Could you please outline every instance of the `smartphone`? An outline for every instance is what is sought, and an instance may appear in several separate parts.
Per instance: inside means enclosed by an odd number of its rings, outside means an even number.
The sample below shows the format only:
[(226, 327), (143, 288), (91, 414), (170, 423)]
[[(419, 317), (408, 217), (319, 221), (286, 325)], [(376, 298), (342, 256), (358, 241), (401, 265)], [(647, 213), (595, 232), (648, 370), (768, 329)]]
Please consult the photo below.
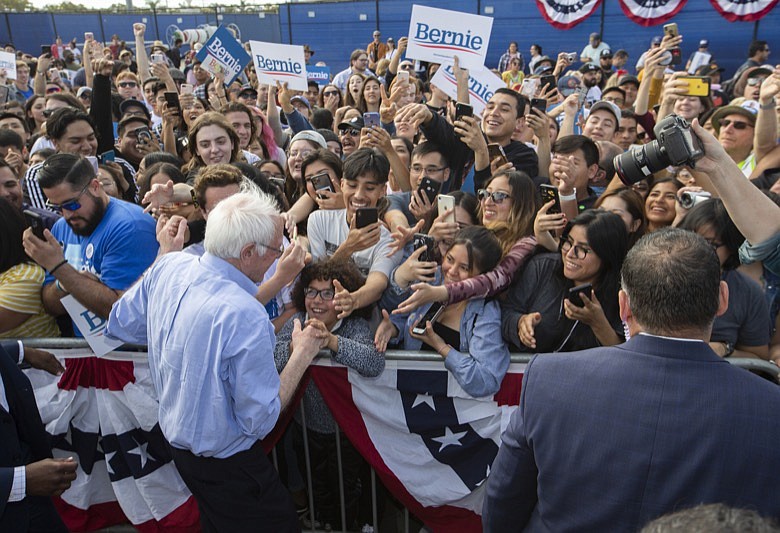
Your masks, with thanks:
[(664, 34), (670, 37), (676, 37), (679, 35), (678, 26), (676, 23), (670, 23), (663, 26), (663, 28)]
[(152, 139), (150, 130), (147, 126), (143, 126), (134, 130), (136, 134), (139, 144), (150, 144)]
[(94, 40), (94, 36), (93, 32), (85, 32), (84, 36), (85, 40), (85, 41), (90, 40)]
[(399, 81), (403, 81), (408, 82), (410, 78), (410, 74), (407, 70), (402, 70), (397, 73), (396, 77)]
[(418, 188), (418, 191), (425, 195), (428, 199), (428, 201), (432, 204), (435, 202), (437, 194), (438, 194), (441, 188), (441, 183), (433, 180), (427, 177), (423, 177)]
[(41, 51), (42, 55), (47, 54), (51, 55), (51, 45), (41, 45)]
[(586, 99), (586, 98), (588, 90), (587, 88), (583, 86), (578, 89), (577, 88), (578, 101), (578, 105), (581, 109)]
[(571, 303), (576, 306), (581, 308), (585, 305), (583, 301), (580, 297), (580, 294), (583, 294), (589, 298), (591, 298), (592, 288), (592, 283), (586, 283), (569, 289), (568, 294), (568, 298)]
[(456, 223), (454, 210), (455, 206), (455, 200), (454, 196), (441, 194), (438, 197), (438, 215), (441, 216), (446, 210), (450, 210), (450, 213), (446, 221)]
[(370, 225), (378, 222), (378, 210), (375, 206), (371, 208), (358, 208), (356, 212), (355, 219), (356, 228), (360, 229), (366, 227)]
[(94, 170), (96, 177), (99, 171), (99, 162), (97, 157), (93, 156), (86, 156), (85, 158), (90, 162)]
[(501, 159), (499, 165), (503, 165), (508, 163), (505, 153), (502, 147), (497, 143), (488, 143), (489, 160), (491, 163), (497, 158)]
[(540, 82), (540, 78), (525, 78), (522, 83), (520, 93), (528, 98), (533, 98), (536, 94)]
[(115, 162), (115, 154), (114, 150), (109, 150), (99, 155), (98, 158), (99, 163), (104, 164), (108, 162)]
[(181, 94), (193, 94), (194, 90), (194, 88), (192, 84), (188, 84), (185, 83), (181, 84), (180, 89)]
[(322, 172), (313, 175), (309, 178), (311, 181), (315, 191), (322, 191), (326, 190), (335, 193), (335, 189), (327, 171), (323, 170)]
[(9, 87), (4, 85), (0, 85), (0, 104), (4, 104), (8, 101), (9, 97)]
[(456, 103), (456, 110), (455, 119), (456, 121), (465, 116), (473, 116), (473, 108), (471, 105), (460, 103)]
[(675, 47), (668, 51), (671, 53), (671, 60), (670, 64), (675, 66), (682, 65), (682, 56), (680, 47)]
[(547, 214), (558, 214), (562, 212), (561, 207), (558, 190), (555, 186), (547, 184), (540, 184), (540, 192), (542, 200), (542, 204), (545, 204), (552, 200), (556, 203), (548, 210)]
[(419, 233), (415, 233), (413, 240), (413, 247), (415, 251), (425, 246), (426, 250), (419, 256), (419, 261), (424, 262), (435, 262), (434, 246), (435, 244), (434, 240), (430, 235)]
[(165, 55), (160, 53), (154, 53), (152, 54), (151, 55), (151, 59), (152, 63), (165, 63)]
[(34, 235), (41, 240), (45, 240), (44, 234), (43, 232), (45, 227), (41, 215), (30, 210), (24, 210), (23, 213), (28, 224), (32, 229)]
[(378, 112), (367, 112), (363, 114), (364, 127), (368, 128), (377, 127), (381, 127), (380, 122), (380, 116)]
[(537, 98), (533, 98), (531, 101), (531, 107), (539, 110), (542, 114), (546, 114), (547, 103), (547, 99)]
[(439, 302), (434, 302), (424, 315), (415, 325), (412, 329), (413, 334), (424, 335), (427, 322), (435, 323), (438, 318), (444, 309), (445, 305)]
[(551, 75), (540, 76), (540, 82), (539, 86), (544, 90), (545, 87), (547, 87), (546, 91), (547, 90), (553, 89), (557, 87), (557, 81), (555, 76)]
[(175, 92), (169, 92), (164, 92), (164, 97), (169, 109), (176, 109), (178, 114), (182, 113), (181, 112), (181, 107), (179, 101), (178, 94)]
[(710, 95), (711, 82), (711, 78), (707, 77), (689, 76), (684, 76), (677, 79), (688, 81), (688, 85), (687, 96), (697, 96), (706, 97)]

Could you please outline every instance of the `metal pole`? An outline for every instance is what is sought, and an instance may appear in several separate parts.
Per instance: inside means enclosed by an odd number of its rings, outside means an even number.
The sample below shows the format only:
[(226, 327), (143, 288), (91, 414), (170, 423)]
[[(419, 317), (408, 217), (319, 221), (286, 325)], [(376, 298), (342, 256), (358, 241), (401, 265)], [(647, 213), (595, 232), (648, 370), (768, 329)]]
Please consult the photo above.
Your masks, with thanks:
[(155, 28), (155, 32), (157, 40), (160, 40), (159, 27), (157, 17), (156, 5), (155, 4), (151, 4), (153, 15)]
[(103, 20), (102, 11), (98, 11), (99, 22), (101, 35), (102, 42), (104, 45), (106, 41), (106, 37), (105, 33)]
[(758, 35), (760, 20), (756, 20), (754, 24), (752, 39), (754, 41), (758, 39)]
[(305, 413), (304, 408), (304, 402), (300, 401), (301, 423), (303, 435), (306, 469), (306, 473), (308, 489), (310, 526), (310, 530), (314, 532), (315, 516), (315, 509), (313, 493), (312, 475), (310, 454), (308, 442), (308, 438)]
[(288, 40), (289, 44), (293, 44), (292, 35), (291, 13), (291, 9), (289, 1), (286, 5), (287, 12), (288, 18)]
[(339, 474), (338, 476), (339, 486), (340, 510), (342, 525), (341, 529), (343, 533), (346, 533), (346, 504), (343, 474), (343, 465), (340, 440), (340, 431), (337, 425), (335, 434), (336, 442), (337, 466)]
[(13, 39), (11, 27), (9, 19), (9, 15), (6, 11), (6, 13), (4, 13), (5, 17), (5, 20), (9, 37), (9, 42), (13, 43)]
[[(379, 5), (379, 1), (375, 0), (375, 11), (376, 25), (375, 29), (380, 31), (380, 26)], [(381, 58), (377, 58), (377, 62), (379, 59)]]
[(602, 42), (604, 39), (604, 34), (603, 36), (604, 30), (605, 10), (606, 4), (606, 0), (602, 0), (601, 6), (600, 27), (599, 32), (602, 38)]
[(58, 34), (54, 13), (50, 13), (51, 18), (55, 36), (55, 42), (58, 35)]
[(371, 487), (372, 509), (372, 517), (374, 529), (375, 533), (379, 533), (379, 526), (377, 504), (376, 481), (376, 477), (375, 470), (371, 467)]

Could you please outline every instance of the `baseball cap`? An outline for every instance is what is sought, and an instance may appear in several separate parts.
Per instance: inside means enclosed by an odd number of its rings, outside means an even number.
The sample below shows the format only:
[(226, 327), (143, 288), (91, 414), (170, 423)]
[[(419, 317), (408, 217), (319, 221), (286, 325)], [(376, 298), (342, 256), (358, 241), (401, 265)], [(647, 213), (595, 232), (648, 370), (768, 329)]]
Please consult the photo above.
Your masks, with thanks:
[(616, 124), (619, 124), (622, 114), (618, 106), (611, 102), (601, 100), (595, 103), (590, 109), (590, 114), (592, 114), (596, 111), (602, 109), (606, 110), (614, 115), (616, 119)]
[(291, 103), (298, 102), (300, 102), (304, 104), (307, 108), (311, 109), (311, 106), (308, 100), (308, 99), (301, 95), (296, 95), (291, 98)]
[(144, 103), (136, 99), (131, 99), (122, 100), (119, 106), (120, 115), (124, 115), (130, 107), (137, 107), (142, 109), (147, 119), (151, 120), (151, 115), (148, 109)]
[(549, 73), (553, 71), (553, 67), (548, 64), (543, 64), (535, 67), (533, 74), (534, 75), (543, 75)]
[(170, 68), (169, 71), (171, 78), (175, 81), (187, 82), (186, 81), (186, 77), (182, 71), (180, 69), (176, 68)]
[(699, 47), (708, 47), (708, 41), (707, 39), (703, 39), (699, 41)]
[(291, 140), (290, 145), (296, 141), (301, 140), (306, 140), (314, 143), (327, 150), (327, 144), (325, 138), (321, 134), (314, 130), (305, 130), (296, 134)]
[(638, 87), (640, 84), (639, 80), (636, 76), (630, 75), (626, 75), (624, 76), (623, 76), (619, 79), (618, 86), (621, 86), (628, 83), (632, 83), (636, 85)]
[(651, 45), (656, 45), (661, 44), (662, 40), (662, 36), (654, 36), (651, 41)]
[(304, 52), (308, 52), (311, 56), (315, 55), (315, 51), (312, 49), (311, 49), (310, 45), (306, 44), (304, 46)]
[(357, 116), (347, 121), (341, 122), (338, 126), (338, 130), (349, 129), (354, 129), (361, 130), (364, 126), (364, 122), (362, 116)]
[(568, 75), (563, 77), (559, 79), (557, 86), (560, 93), (564, 98), (572, 94), (577, 91), (581, 84), (579, 78), (572, 75)]
[(601, 70), (599, 66), (595, 64), (588, 62), (583, 65), (579, 68), (579, 72), (585, 74), (583, 73), (593, 72)]
[(719, 133), (721, 120), (727, 116), (735, 114), (739, 115), (747, 119), (753, 127), (755, 126), (756, 118), (756, 114), (753, 110), (737, 105), (729, 105), (718, 108), (712, 115), (711, 122), (716, 132)]
[(258, 93), (257, 90), (252, 87), (251, 84), (246, 84), (244, 85), (243, 85), (240, 91), (237, 96), (239, 96), (246, 95), (251, 97), (252, 98), (257, 98)]
[(607, 57), (611, 58), (613, 55), (610, 49), (605, 49), (600, 53), (600, 57)]
[(594, 32), (590, 34), (589, 38), (592, 39), (597, 39), (601, 40), (601, 34), (597, 32)]
[(712, 63), (705, 65), (703, 65), (696, 70), (695, 73), (696, 76), (708, 76), (717, 72), (724, 72), (725, 70), (724, 68)]
[(91, 87), (83, 86), (85, 87), (80, 87), (77, 92), (77, 97), (80, 98), (86, 93), (92, 94), (92, 89)]

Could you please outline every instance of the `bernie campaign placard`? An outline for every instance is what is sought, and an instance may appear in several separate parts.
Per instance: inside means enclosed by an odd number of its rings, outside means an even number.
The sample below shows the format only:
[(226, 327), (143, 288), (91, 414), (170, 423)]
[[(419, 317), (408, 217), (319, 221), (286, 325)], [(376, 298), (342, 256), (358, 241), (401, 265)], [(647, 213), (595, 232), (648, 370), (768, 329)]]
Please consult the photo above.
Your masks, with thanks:
[(201, 61), (201, 68), (212, 74), (222, 73), (226, 84), (230, 85), (249, 63), (251, 59), (249, 55), (228, 29), (221, 25), (196, 55), (197, 59)]
[(282, 44), (254, 41), (249, 42), (259, 84), (273, 84), (277, 81), (287, 83), (289, 89), (307, 91), (307, 71), (304, 56), (303, 46)]
[(483, 16), (417, 5), (413, 5), (408, 37), (407, 57), (419, 60), (441, 63), (451, 63), (454, 55), (458, 55), (462, 68), (481, 68), (485, 63), (493, 22), (493, 18)]

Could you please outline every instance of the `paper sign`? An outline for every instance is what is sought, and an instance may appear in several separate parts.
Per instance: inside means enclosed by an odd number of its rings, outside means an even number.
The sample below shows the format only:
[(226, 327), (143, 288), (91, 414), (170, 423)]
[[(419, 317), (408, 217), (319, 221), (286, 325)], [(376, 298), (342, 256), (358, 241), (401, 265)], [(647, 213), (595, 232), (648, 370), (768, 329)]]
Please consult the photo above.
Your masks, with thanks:
[(696, 70), (702, 66), (710, 63), (711, 58), (711, 54), (702, 52), (696, 51), (693, 56), (691, 62), (690, 68), (688, 70), (688, 74), (695, 74)]
[(282, 44), (254, 41), (250, 41), (252, 55), (259, 83), (264, 84), (273, 84), (277, 81), (288, 83), (288, 89), (303, 91), (307, 91), (307, 73), (304, 56), (303, 46)]
[[(469, 69), (469, 88), (470, 104), (473, 108), (475, 115), (480, 115), (487, 105), (487, 103), (493, 95), (496, 90), (502, 87), (506, 87), (505, 83), (502, 79), (486, 68), (483, 67), (478, 69)], [(457, 82), (453, 70), (453, 64), (443, 64), (436, 72), (431, 82), (453, 99), (457, 99)]]
[(249, 63), (252, 59), (227, 28), (221, 25), (195, 56), (201, 63), (201, 68), (212, 74), (223, 74), (226, 85), (230, 85)]
[(15, 54), (6, 52), (0, 52), (0, 69), (5, 69), (7, 75), (7, 79), (12, 80), (17, 80), (16, 65), (16, 58)]
[(477, 69), (484, 66), (493, 22), (493, 18), (418, 5), (413, 5), (408, 38), (406, 57), (438, 63), (451, 63), (454, 55), (458, 55), (461, 67)]
[(327, 85), (330, 81), (330, 68), (325, 66), (307, 66), (307, 79), (316, 81), (319, 86)]
[(71, 295), (67, 295), (60, 300), (76, 326), (92, 349), (96, 356), (101, 357), (124, 344), (122, 341), (109, 338), (104, 335), (104, 331), (107, 325), (107, 320), (99, 316), (87, 309), (81, 304)]

